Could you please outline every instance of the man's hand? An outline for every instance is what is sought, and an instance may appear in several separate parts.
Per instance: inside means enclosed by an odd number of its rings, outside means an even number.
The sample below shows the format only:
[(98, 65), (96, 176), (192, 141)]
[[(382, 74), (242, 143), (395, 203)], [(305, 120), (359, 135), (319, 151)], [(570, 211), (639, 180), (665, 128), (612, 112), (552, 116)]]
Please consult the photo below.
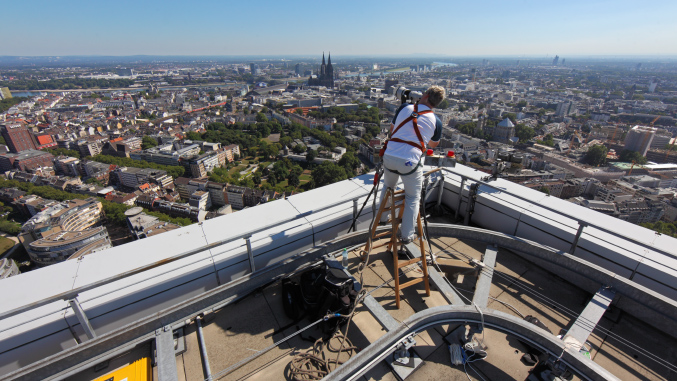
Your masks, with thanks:
[(436, 142), (431, 140), (431, 141), (428, 142), (428, 146), (431, 148), (434, 148), (438, 146), (441, 140), (440, 141), (436, 141)]

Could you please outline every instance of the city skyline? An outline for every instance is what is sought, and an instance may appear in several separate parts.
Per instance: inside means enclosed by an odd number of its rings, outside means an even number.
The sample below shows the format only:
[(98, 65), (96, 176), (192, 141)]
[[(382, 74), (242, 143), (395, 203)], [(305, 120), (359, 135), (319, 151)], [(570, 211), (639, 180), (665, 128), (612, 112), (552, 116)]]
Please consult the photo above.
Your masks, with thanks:
[(114, 5), (75, 1), (66, 4), (49, 2), (13, 3), (4, 6), (6, 18), (0, 29), (5, 38), (0, 47), (3, 56), (139, 55), (224, 56), (253, 55), (268, 56), (291, 55), (317, 55), (320, 50), (338, 56), (403, 56), (418, 55), (441, 56), (476, 56), (483, 55), (506, 56), (666, 56), (677, 55), (677, 25), (669, 18), (677, 9), (677, 2), (653, 1), (648, 6), (629, 1), (576, 1), (548, 4), (528, 0), (517, 3), (490, 1), (481, 7), (453, 2), (428, 2), (417, 10), (421, 17), (430, 17), (424, 24), (434, 26), (428, 31), (420, 31), (410, 17), (402, 17), (403, 10), (412, 7), (410, 2), (369, 3), (343, 2), (339, 5), (303, 1), (292, 4), (262, 1), (255, 4), (205, 2), (193, 3), (148, 1), (143, 3), (119, 2)]

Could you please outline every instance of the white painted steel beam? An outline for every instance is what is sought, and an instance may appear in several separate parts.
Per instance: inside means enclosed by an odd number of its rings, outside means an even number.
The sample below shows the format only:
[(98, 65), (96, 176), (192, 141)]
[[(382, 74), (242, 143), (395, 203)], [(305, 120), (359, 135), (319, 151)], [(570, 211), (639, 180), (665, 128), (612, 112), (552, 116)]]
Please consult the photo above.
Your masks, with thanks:
[(171, 326), (166, 326), (161, 329), (156, 330), (156, 341), (158, 377), (160, 380), (167, 381), (178, 381), (178, 375), (176, 367), (176, 362), (173, 333)]
[(483, 266), (477, 280), (475, 292), (473, 298), (473, 303), (483, 308), (487, 307), (495, 264), (498, 250), (496, 246), (492, 245), (488, 245), (485, 250), (485, 253), (483, 257)]
[(567, 333), (564, 338), (565, 343), (570, 343), (574, 346), (582, 347), (604, 314), (611, 303), (615, 295), (615, 291), (607, 287), (603, 286), (593, 297), (586, 307), (576, 320), (571, 328)]

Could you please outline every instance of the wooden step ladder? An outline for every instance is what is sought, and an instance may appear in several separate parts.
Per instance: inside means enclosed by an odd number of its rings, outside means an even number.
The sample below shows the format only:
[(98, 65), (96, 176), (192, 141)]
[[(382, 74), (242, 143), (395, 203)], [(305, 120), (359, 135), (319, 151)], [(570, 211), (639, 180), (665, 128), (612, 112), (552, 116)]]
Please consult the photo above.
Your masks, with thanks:
[[(417, 231), (419, 247), (422, 254), (421, 257), (404, 261), (400, 261), (398, 257), (398, 251), (403, 245), (398, 237), (397, 232), (402, 220), (404, 210), (405, 198), (404, 190), (395, 191), (391, 188), (387, 188), (385, 197), (380, 206), (370, 233), (371, 239), (367, 243), (363, 252), (370, 253), (372, 249), (388, 245), (387, 251), (391, 252), (393, 256), (393, 275), (395, 286), (396, 307), (400, 309), (400, 290), (424, 281), (426, 295), (430, 297), (430, 290), (426, 256), (420, 212), (417, 214)], [(399, 283), (399, 269), (418, 262), (421, 262), (423, 273), (423, 277), (414, 279), (403, 284)], [(376, 234), (377, 227), (382, 215), (384, 213), (390, 212), (392, 228), (391, 231), (386, 231)], [(374, 245), (373, 242), (390, 234), (390, 240)]]

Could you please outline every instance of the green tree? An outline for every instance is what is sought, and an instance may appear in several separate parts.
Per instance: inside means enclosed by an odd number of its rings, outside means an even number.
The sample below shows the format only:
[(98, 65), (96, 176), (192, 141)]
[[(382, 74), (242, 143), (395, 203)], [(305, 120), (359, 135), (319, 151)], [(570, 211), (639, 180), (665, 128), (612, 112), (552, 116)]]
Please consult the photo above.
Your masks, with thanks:
[(535, 133), (534, 129), (523, 124), (517, 124), (515, 128), (515, 133), (517, 137), (518, 137), (520, 142), (525, 142), (529, 140), (535, 136)]
[(277, 177), (274, 172), (270, 172), (272, 173), (269, 173), (268, 178), (267, 180), (270, 185), (274, 186), (276, 185), (278, 181)]
[(360, 160), (351, 152), (346, 152), (341, 158), (338, 163), (342, 167), (344, 168), (347, 174), (352, 176), (355, 175), (355, 171), (361, 164)]
[(71, 150), (63, 148), (53, 148), (49, 149), (44, 149), (48, 152), (55, 156), (59, 156), (62, 155), (72, 157), (80, 158), (80, 154), (79, 151)]
[(192, 131), (190, 131), (186, 133), (186, 138), (190, 140), (201, 140), (201, 137), (199, 133)]
[(277, 157), (281, 148), (278, 143), (272, 143), (274, 144), (269, 144), (265, 151), (265, 156), (268, 157), (273, 158)]
[(554, 146), (554, 138), (552, 134), (547, 134), (544, 138), (543, 140), (537, 141), (541, 144), (546, 145), (551, 147)]
[(297, 145), (293, 147), (292, 151), (297, 154), (301, 154), (307, 150), (305, 146), (301, 144), (297, 144)]
[(4, 219), (0, 219), (0, 231), (2, 231), (8, 234), (13, 235), (17, 235), (20, 233), (21, 229), (21, 224)]
[(517, 124), (516, 115), (517, 114), (511, 113), (504, 113), (502, 117), (510, 119), (510, 120), (513, 124)]
[(259, 123), (263, 123), (268, 122), (268, 118), (267, 117), (264, 113), (260, 112), (256, 114), (256, 121)]
[(293, 140), (291, 137), (287, 136), (281, 136), (279, 143), (283, 146), (290, 147)]
[(317, 153), (315, 150), (309, 149), (306, 156), (306, 161), (309, 162), (313, 162), (313, 160), (317, 157)]
[(620, 161), (631, 163), (629, 162), (635, 162), (636, 164), (640, 164), (642, 165), (647, 163), (647, 159), (640, 154), (639, 152), (625, 149), (620, 153), (619, 158)]
[(158, 146), (158, 142), (153, 138), (149, 136), (145, 135), (142, 139), (142, 149), (146, 150), (147, 149)]
[(253, 174), (252, 179), (255, 185), (259, 186), (262, 182), (262, 176), (260, 171), (258, 171)]
[(537, 190), (548, 195), (550, 195), (550, 190), (549, 188), (545, 186), (542, 186)]
[(319, 187), (330, 184), (347, 179), (348, 177), (346, 173), (344, 168), (334, 163), (327, 161), (319, 165), (312, 171), (311, 175), (315, 184), (315, 186)]
[(290, 173), (288, 177), (288, 183), (290, 186), (297, 187), (300, 185), (300, 180), (299, 175), (298, 175), (294, 173)]
[(585, 159), (587, 163), (593, 166), (598, 166), (602, 165), (606, 163), (606, 157), (608, 150), (607, 146), (601, 145), (594, 145), (588, 149), (586, 154)]

